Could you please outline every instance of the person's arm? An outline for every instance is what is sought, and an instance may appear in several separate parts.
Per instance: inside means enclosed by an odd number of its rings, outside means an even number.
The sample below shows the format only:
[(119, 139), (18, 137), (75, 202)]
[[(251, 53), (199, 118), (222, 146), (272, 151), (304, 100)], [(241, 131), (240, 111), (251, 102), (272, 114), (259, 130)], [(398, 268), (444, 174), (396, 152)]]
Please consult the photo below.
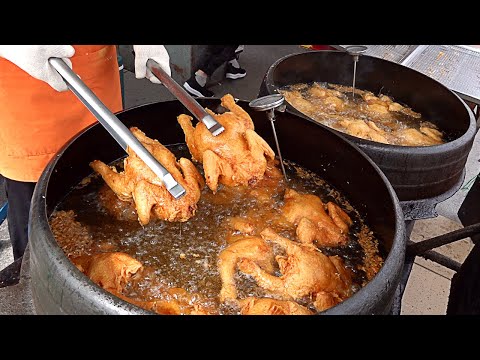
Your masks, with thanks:
[(51, 87), (60, 92), (68, 89), (67, 85), (57, 71), (49, 64), (48, 59), (52, 57), (62, 58), (71, 69), (72, 64), (69, 58), (74, 55), (75, 49), (70, 45), (0, 45), (0, 56), (8, 60), (13, 63), (33, 77), (49, 84)]
[(161, 82), (147, 69), (146, 64), (148, 59), (155, 60), (165, 72), (171, 75), (170, 62), (169, 54), (166, 49), (163, 45), (133, 45), (135, 56), (135, 75), (137, 79), (147, 78), (153, 83), (161, 84)]

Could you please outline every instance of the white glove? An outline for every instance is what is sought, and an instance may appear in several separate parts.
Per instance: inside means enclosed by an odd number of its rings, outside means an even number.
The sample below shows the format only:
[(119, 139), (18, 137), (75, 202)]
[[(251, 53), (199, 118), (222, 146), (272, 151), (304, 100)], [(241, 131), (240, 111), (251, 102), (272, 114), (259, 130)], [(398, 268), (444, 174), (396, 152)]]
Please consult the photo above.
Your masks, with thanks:
[(153, 83), (161, 84), (161, 82), (152, 73), (146, 66), (147, 60), (151, 58), (151, 59), (155, 60), (166, 73), (171, 76), (170, 61), (169, 55), (166, 49), (163, 45), (132, 45), (135, 53), (135, 75), (137, 79), (147, 78)]
[(56, 70), (49, 64), (48, 59), (52, 57), (62, 58), (69, 67), (72, 68), (72, 62), (68, 59), (74, 55), (75, 49), (70, 45), (0, 45), (0, 56), (8, 60), (16, 65), (33, 77), (48, 83), (51, 87), (60, 92), (68, 90), (67, 84)]

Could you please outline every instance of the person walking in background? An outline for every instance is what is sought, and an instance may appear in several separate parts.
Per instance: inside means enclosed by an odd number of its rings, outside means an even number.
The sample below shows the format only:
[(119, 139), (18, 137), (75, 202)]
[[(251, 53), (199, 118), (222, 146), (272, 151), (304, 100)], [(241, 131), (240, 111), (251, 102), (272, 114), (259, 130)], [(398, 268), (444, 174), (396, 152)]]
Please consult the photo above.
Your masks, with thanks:
[[(4, 176), (8, 210), (7, 218), (9, 234), (15, 260), (22, 257), (28, 242), (28, 225), (30, 205), (35, 186), (47, 164), (64, 145), (79, 132), (97, 121), (92, 114), (68, 88), (63, 79), (48, 61), (50, 57), (61, 58), (69, 66), (112, 112), (122, 111), (121, 85), (115, 45), (0, 45), (0, 143), (2, 147), (0, 154), (0, 174)], [(135, 62), (135, 78), (146, 78), (155, 83), (161, 83), (146, 67), (146, 63), (149, 58), (157, 61), (164, 70), (170, 74), (169, 54), (163, 45), (134, 45), (136, 53)]]
[(199, 60), (197, 68), (190, 78), (183, 84), (184, 88), (191, 94), (198, 97), (210, 97), (214, 96), (214, 93), (206, 88), (206, 84), (216, 70), (226, 62), (225, 73), (225, 77), (231, 79), (239, 79), (246, 76), (246, 70), (242, 68), (239, 63), (239, 57), (244, 49), (244, 45), (207, 45), (206, 49)]

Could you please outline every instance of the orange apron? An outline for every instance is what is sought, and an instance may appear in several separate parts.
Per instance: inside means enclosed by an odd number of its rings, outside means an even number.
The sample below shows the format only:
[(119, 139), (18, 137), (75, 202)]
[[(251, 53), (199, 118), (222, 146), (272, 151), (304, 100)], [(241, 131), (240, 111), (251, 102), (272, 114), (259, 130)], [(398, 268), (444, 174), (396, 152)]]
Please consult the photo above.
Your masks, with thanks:
[[(47, 164), (59, 149), (76, 134), (97, 121), (91, 113), (71, 91), (57, 92), (46, 83), (32, 77), (12, 63), (0, 57), (0, 173), (7, 178), (19, 181), (37, 182)], [(74, 45), (75, 55), (71, 58), (73, 71), (77, 73), (85, 83), (113, 113), (122, 110), (120, 78), (115, 45)]]

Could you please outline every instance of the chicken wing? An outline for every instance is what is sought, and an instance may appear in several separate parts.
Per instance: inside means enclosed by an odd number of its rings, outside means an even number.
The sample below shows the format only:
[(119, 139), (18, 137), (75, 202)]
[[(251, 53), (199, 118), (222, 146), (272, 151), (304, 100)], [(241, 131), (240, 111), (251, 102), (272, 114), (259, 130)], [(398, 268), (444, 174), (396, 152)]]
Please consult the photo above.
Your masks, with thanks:
[(287, 189), (284, 196), (285, 202), (282, 211), (286, 219), (291, 223), (297, 226), (296, 233), (299, 241), (306, 244), (310, 244), (314, 242), (321, 246), (337, 246), (346, 244), (348, 239), (347, 235), (352, 222), (349, 216), (337, 205), (331, 202), (327, 203), (328, 215), (325, 209), (325, 205), (318, 196), (309, 194), (301, 194), (292, 189)]
[(185, 188), (186, 194), (179, 199), (175, 199), (168, 191), (161, 180), (135, 153), (131, 148), (126, 149), (129, 156), (124, 159), (124, 172), (118, 173), (115, 167), (111, 167), (98, 160), (93, 161), (90, 165), (96, 172), (100, 174), (106, 183), (122, 201), (134, 201), (139, 221), (142, 225), (148, 224), (152, 213), (158, 218), (168, 221), (185, 221), (194, 216), (204, 183), (204, 179), (190, 160), (183, 158), (177, 161), (174, 154), (159, 142), (149, 138), (140, 130), (134, 127), (130, 129), (133, 134), (145, 147), (170, 173), (177, 182)]
[(280, 296), (280, 300), (300, 300), (306, 297), (313, 300), (317, 310), (322, 311), (344, 300), (352, 294), (352, 281), (350, 273), (344, 266), (340, 258), (326, 256), (311, 245), (300, 244), (279, 235), (269, 228), (260, 233), (264, 239), (280, 246), (285, 250), (286, 256), (275, 256), (282, 275), (278, 277), (271, 274), (262, 269), (261, 265), (247, 258), (242, 258), (238, 263), (239, 270), (253, 277), (259, 286)]
[(235, 301), (237, 298), (237, 291), (234, 277), (237, 267), (237, 263), (242, 259), (247, 259), (255, 264), (259, 264), (267, 273), (272, 273), (274, 270), (273, 266), (274, 260), (273, 249), (260, 237), (245, 237), (238, 240), (220, 252), (218, 259), (218, 267), (222, 283), (222, 287), (220, 293), (220, 302), (231, 301)]
[(267, 160), (273, 161), (275, 157), (274, 152), (265, 140), (260, 137), (254, 130), (254, 124), (247, 112), (237, 105), (231, 95), (227, 94), (222, 99), (221, 105), (230, 111), (221, 114), (217, 114), (208, 109), (206, 109), (226, 130), (220, 134), (214, 137), (201, 121), (194, 128), (192, 124), (192, 117), (184, 114), (179, 115), (177, 119), (185, 134), (185, 140), (194, 160), (203, 164), (207, 186), (215, 193), (219, 183), (229, 186), (250, 185), (255, 183), (263, 178), (267, 167)]

